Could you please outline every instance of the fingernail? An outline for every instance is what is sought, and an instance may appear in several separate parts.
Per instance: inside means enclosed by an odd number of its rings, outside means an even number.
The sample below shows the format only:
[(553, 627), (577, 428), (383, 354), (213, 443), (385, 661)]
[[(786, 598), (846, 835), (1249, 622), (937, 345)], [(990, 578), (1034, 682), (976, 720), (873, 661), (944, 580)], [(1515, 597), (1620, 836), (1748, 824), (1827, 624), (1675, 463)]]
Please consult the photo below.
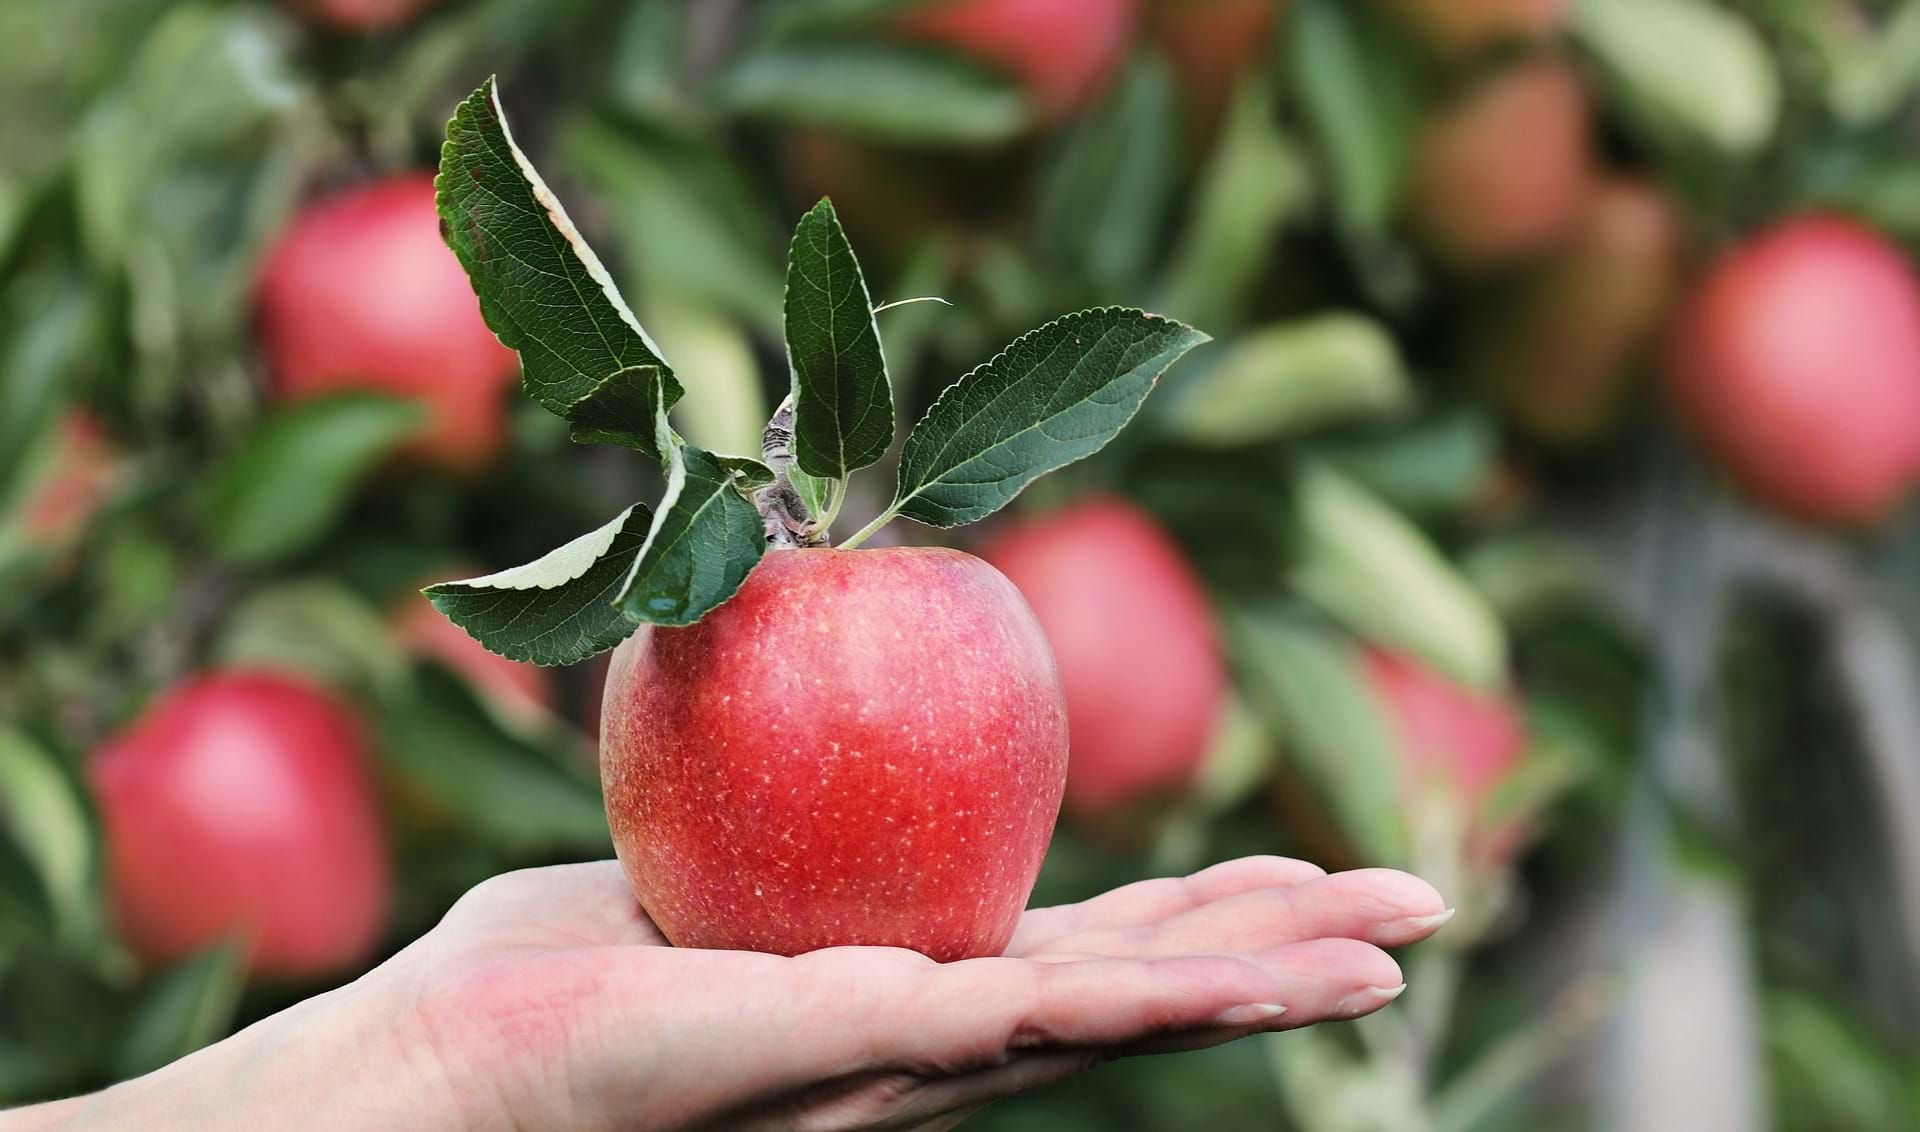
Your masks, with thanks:
[(1344, 997), (1335, 1004), (1329, 1013), (1329, 1017), (1340, 1018), (1356, 1017), (1376, 1010), (1397, 998), (1406, 990), (1406, 983), (1390, 987), (1368, 987)]
[(1371, 933), (1370, 942), (1378, 942), (1414, 938), (1430, 933), (1448, 922), (1455, 916), (1457, 909), (1449, 908), (1440, 913), (1426, 916), (1407, 917), (1382, 923)]
[(1255, 1024), (1269, 1020), (1283, 1014), (1287, 1008), (1281, 1004), (1261, 1003), (1254, 1003), (1229, 1008), (1215, 1017), (1214, 1024), (1224, 1026), (1241, 1026)]

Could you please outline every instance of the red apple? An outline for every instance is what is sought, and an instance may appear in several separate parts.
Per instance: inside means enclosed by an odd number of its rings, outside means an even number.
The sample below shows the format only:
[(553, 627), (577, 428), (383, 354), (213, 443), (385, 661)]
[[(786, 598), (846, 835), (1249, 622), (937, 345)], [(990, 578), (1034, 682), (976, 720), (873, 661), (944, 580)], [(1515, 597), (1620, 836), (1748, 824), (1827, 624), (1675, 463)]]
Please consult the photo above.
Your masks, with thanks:
[(486, 327), (464, 270), (440, 237), (431, 174), (415, 174), (384, 180), (319, 202), (298, 215), (268, 255), (258, 295), (260, 341), (278, 396), (293, 401), (357, 388), (419, 399), (430, 415), (415, 452), (447, 467), (472, 468), (495, 455), (504, 438), (504, 393), (513, 382), (517, 361)]
[(1458, 798), (1468, 823), (1468, 853), (1480, 861), (1505, 860), (1519, 847), (1524, 831), (1512, 822), (1491, 824), (1479, 819), (1490, 795), (1516, 772), (1525, 759), (1528, 738), (1519, 711), (1508, 696), (1467, 688), (1409, 658), (1372, 648), (1363, 655), (1368, 681), (1388, 713), (1402, 763), (1403, 782), (1412, 791), (1435, 783)]
[(1180, 92), (1189, 135), (1198, 150), (1214, 135), (1241, 76), (1274, 49), (1275, 26), (1283, 0), (1156, 0), (1149, 13), (1153, 39), (1168, 61)]
[(1119, 498), (1101, 497), (1009, 527), (982, 549), (983, 556), (1007, 575), (1028, 599), (1054, 647), (1071, 723), (1072, 751), (1066, 796), (1068, 808), (1087, 817), (1114, 810), (1153, 792), (1177, 790), (1190, 781), (1207, 752), (1224, 703), (1226, 675), (1208, 599), (1193, 570), (1171, 539), (1138, 508)]
[(390, 29), (407, 23), (438, 0), (290, 0), (291, 6), (312, 21), (345, 32), (362, 33)]
[(1884, 516), (1906, 494), (1920, 469), (1920, 296), (1911, 266), (1900, 251), (1872, 230), (1842, 217), (1815, 214), (1792, 218), (1746, 240), (1714, 265), (1691, 300), (1677, 333), (1670, 377), (1679, 407), (1702, 439), (1747, 491), (1776, 507), (1807, 520), (1840, 525), (1866, 525)]
[(1087, 104), (1103, 89), (1124, 58), (1138, 13), (1138, 0), (935, 0), (909, 8), (899, 21), (899, 31), (905, 38), (942, 45), (1003, 71), (1020, 81), (1045, 119), (1058, 120)]
[(244, 938), (251, 970), (277, 977), (307, 977), (338, 971), (365, 957), (378, 939), (387, 902), (388, 866), (364, 741), (356, 718), (336, 700), (296, 678), (272, 672), (235, 670), (202, 676), (172, 689), (99, 751), (89, 767), (106, 836), (117, 919), (128, 943), (149, 962), (166, 964), (234, 935)]
[(1545, 41), (1559, 32), (1567, 21), (1568, 0), (1384, 0), (1386, 8), (1440, 55), (1460, 58), (1505, 41)]
[(614, 846), (643, 907), (675, 945), (796, 954), (837, 944), (909, 947), (941, 962), (1002, 952), (1033, 885), (1054, 824), (1066, 772), (1067, 725), (1058, 676), (1041, 628), (1011, 582), (977, 558), (943, 548), (777, 549), (766, 554), (736, 596), (690, 628), (642, 628), (615, 652), (606, 685), (601, 744), (602, 777)]
[(1617, 419), (1637, 364), (1659, 335), (1679, 294), (1680, 218), (1662, 191), (1645, 182), (1618, 177), (1598, 183), (1567, 242), (1520, 282), (1519, 295), (1503, 297), (1490, 314), (1479, 346), (1481, 374), (1521, 428), (1537, 439), (1556, 444), (1579, 444), (1603, 433)]
[(1414, 228), (1442, 259), (1461, 268), (1495, 267), (1544, 253), (1558, 243), (1578, 220), (1591, 179), (1588, 98), (1573, 68), (1561, 60), (1539, 60), (1509, 67), (1478, 83), (1427, 121), (1420, 137), (1411, 179), (1409, 205)]
[(104, 497), (117, 455), (96, 418), (83, 410), (67, 412), (58, 422), (50, 458), (29, 487), (20, 516), (21, 530), (29, 543), (44, 548), (59, 547), (71, 541), (88, 524)]
[[(552, 712), (556, 698), (549, 670), (493, 653), (438, 611), (423, 597), (416, 595), (406, 600), (394, 617), (394, 629), (402, 644), (416, 655), (436, 661), (460, 676), (493, 707), (508, 715), (524, 719), (545, 717)], [(484, 571), (453, 568), (438, 575), (443, 578), (474, 576)]]

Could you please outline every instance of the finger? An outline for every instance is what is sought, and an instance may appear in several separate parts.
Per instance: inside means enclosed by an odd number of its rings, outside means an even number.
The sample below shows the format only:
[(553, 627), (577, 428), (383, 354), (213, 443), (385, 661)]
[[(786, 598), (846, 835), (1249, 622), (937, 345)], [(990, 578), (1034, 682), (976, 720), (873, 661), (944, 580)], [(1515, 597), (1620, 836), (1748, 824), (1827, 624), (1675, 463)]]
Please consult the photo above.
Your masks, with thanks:
[(1308, 862), (1276, 856), (1252, 856), (1225, 862), (1184, 877), (1157, 878), (1131, 884), (1078, 904), (1028, 911), (1023, 917), (1006, 954), (1023, 957), (1044, 950), (1061, 938), (1093, 930), (1113, 930), (1149, 924), (1246, 891), (1291, 885), (1325, 876), (1324, 869)]
[(638, 902), (618, 862), (611, 860), (517, 870), (492, 876), (464, 894), (442, 921), (451, 931), (488, 931), (498, 943), (520, 940), (530, 944), (557, 946), (661, 945), (667, 942)]
[(1080, 933), (1055, 942), (1055, 947), (1088, 954), (1139, 957), (1185, 954), (1246, 954), (1307, 940), (1333, 937), (1357, 939), (1388, 947), (1403, 946), (1428, 937), (1452, 916), (1440, 894), (1422, 879), (1388, 869), (1366, 869), (1332, 875), (1286, 887), (1263, 888), (1216, 900), (1159, 922), (1126, 929)]
[(1370, 1014), (1396, 999), (1406, 988), (1399, 964), (1381, 948), (1359, 940), (1327, 938), (1286, 945), (1257, 955), (1254, 962), (1275, 982), (1279, 1001), (1287, 1010), (1262, 1028), (1273, 1030), (1297, 1028), (1326, 1021), (1346, 1020)]

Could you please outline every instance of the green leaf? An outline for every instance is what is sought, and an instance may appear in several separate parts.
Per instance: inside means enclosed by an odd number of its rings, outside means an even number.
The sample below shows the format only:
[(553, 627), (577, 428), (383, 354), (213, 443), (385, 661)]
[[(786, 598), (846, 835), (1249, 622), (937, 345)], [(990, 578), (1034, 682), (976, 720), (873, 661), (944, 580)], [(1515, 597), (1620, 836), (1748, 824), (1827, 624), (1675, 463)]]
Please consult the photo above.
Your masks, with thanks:
[(1506, 641), (1503, 629), (1488, 603), (1411, 523), (1364, 488), (1326, 466), (1308, 465), (1301, 471), (1296, 488), (1296, 546), (1291, 581), (1297, 590), (1362, 636), (1417, 656), (1462, 683), (1481, 688), (1503, 687), (1506, 676)]
[(718, 456), (679, 441), (671, 446), (667, 488), (648, 534), (645, 547), (616, 599), (617, 607), (632, 621), (667, 626), (690, 625), (732, 596), (766, 550), (766, 526), (749, 493), (772, 482), (772, 472), (755, 460)]
[[(767, 328), (777, 325), (781, 310), (781, 276), (769, 254), (779, 239), (765, 195), (719, 145), (655, 128), (610, 122), (597, 117), (573, 120), (563, 131), (558, 146), (560, 160), (593, 188), (618, 236), (627, 276), (644, 281), (644, 290), (715, 306)], [(646, 294), (634, 293), (634, 303), (656, 341), (704, 384), (707, 374), (685, 355), (658, 321)]]
[(1315, 450), (1332, 464), (1403, 511), (1422, 516), (1457, 512), (1470, 506), (1485, 487), (1498, 451), (1499, 439), (1493, 426), (1478, 412), (1454, 411), (1405, 428), (1397, 428), (1380, 435), (1315, 445)]
[(1296, 6), (1289, 42), (1299, 95), (1332, 171), (1336, 204), (1350, 228), (1377, 232), (1395, 215), (1406, 177), (1414, 119), (1410, 72), (1391, 36), (1363, 6), (1346, 0), (1304, 0)]
[(1574, 32), (1617, 80), (1629, 111), (1654, 132), (1673, 135), (1676, 145), (1700, 140), (1733, 154), (1755, 153), (1772, 136), (1781, 110), (1781, 78), (1759, 35), (1739, 14), (1698, 0), (1582, 0), (1573, 11)]
[(603, 804), (594, 784), (563, 769), (543, 752), (506, 732), (453, 676), (430, 666), (420, 670), (421, 695), (387, 703), (381, 715), (381, 756), (394, 775), (495, 845), (510, 849), (605, 853), (609, 841)]
[(370, 394), (353, 393), (294, 405), (278, 411), (257, 428), (214, 476), (205, 510), (209, 534), (224, 557), (253, 564), (285, 556), (307, 547), (324, 535), (344, 510), (362, 476), (415, 432), (424, 414), (419, 404)]
[(1102, 293), (1137, 293), (1160, 236), (1177, 183), (1179, 130), (1175, 88), (1166, 65), (1149, 58), (1129, 68), (1119, 85), (1091, 119), (1074, 132), (1046, 177), (1036, 226), (1045, 252), (1075, 267), (1082, 278)]
[(1342, 636), (1284, 609), (1236, 610), (1227, 618), (1228, 640), (1250, 705), (1280, 731), (1288, 759), (1324, 800), (1337, 825), (1371, 863), (1404, 864), (1408, 855), (1400, 801), (1401, 777), (1392, 727), (1370, 688), (1357, 651)]
[(567, 408), (563, 415), (568, 422), (571, 437), (575, 442), (617, 444), (664, 458), (665, 444), (659, 434), (663, 413), (664, 375), (659, 366), (640, 365), (622, 369), (608, 375)]
[(433, 585), (424, 591), (434, 606), (491, 651), (515, 660), (551, 666), (577, 663), (615, 646), (631, 634), (636, 626), (613, 605), (646, 541), (653, 513), (637, 503), (597, 530), (584, 535), (527, 564), (482, 577)]
[(115, 1064), (116, 1077), (129, 1078), (155, 1070), (223, 1037), (229, 1031), (237, 1011), (245, 976), (242, 949), (230, 942), (181, 963), (160, 976), (135, 1007), (119, 1048)]
[(789, 482), (799, 495), (809, 514), (816, 517), (824, 515), (831, 503), (833, 480), (810, 475), (793, 465), (788, 471)]
[(799, 220), (791, 243), (785, 295), (785, 331), (794, 392), (794, 438), (796, 463), (805, 473), (828, 479), (841, 479), (883, 457), (894, 435), (894, 414), (885, 361), (867, 287), (855, 254), (829, 200), (822, 199)]
[(666, 408), (682, 393), (665, 361), (622, 299), (608, 273), (533, 166), (514, 143), (491, 78), (463, 102), (448, 126), (436, 183), (443, 234), (471, 278), (485, 319), (503, 343), (520, 353), (524, 389), (539, 403), (561, 417), (620, 371), (636, 366), (658, 366)]
[[(761, 450), (764, 428), (770, 415), (754, 343), (738, 323), (715, 310), (662, 289), (649, 289), (640, 300), (640, 308), (656, 335), (689, 372), (700, 375), (673, 409), (683, 435), (693, 443), (714, 452), (750, 454)], [(774, 311), (779, 311), (779, 287), (775, 285)]]
[(1410, 406), (1413, 395), (1395, 341), (1378, 323), (1361, 315), (1335, 314), (1262, 328), (1235, 340), (1213, 367), (1186, 385), (1169, 416), (1169, 427), (1180, 439), (1204, 447), (1225, 448), (1275, 439), (1354, 419), (1387, 415)]
[(720, 108), (743, 115), (835, 130), (874, 139), (919, 144), (989, 144), (1009, 140), (1024, 131), (1030, 120), (1026, 98), (1011, 82), (991, 70), (937, 51), (900, 45), (810, 42), (767, 46), (749, 53), (716, 79), (708, 92)]
[(392, 688), (405, 680), (409, 665), (384, 615), (351, 589), (329, 578), (308, 578), (285, 581), (252, 594), (225, 618), (213, 652), (221, 665), (287, 668), (312, 675), (320, 684), (338, 687)]
[(100, 922), (101, 852), (94, 818), (79, 783), (64, 765), (25, 733), (0, 726), (0, 822), (36, 870), (61, 939), (78, 946), (89, 945), (99, 936)]
[(1038, 476), (1099, 451), (1131, 419), (1167, 367), (1209, 336), (1178, 322), (1135, 309), (1108, 307), (1069, 314), (1028, 333), (948, 388), (927, 412), (904, 444), (892, 512), (932, 526), (951, 527), (975, 521), (1001, 508)]

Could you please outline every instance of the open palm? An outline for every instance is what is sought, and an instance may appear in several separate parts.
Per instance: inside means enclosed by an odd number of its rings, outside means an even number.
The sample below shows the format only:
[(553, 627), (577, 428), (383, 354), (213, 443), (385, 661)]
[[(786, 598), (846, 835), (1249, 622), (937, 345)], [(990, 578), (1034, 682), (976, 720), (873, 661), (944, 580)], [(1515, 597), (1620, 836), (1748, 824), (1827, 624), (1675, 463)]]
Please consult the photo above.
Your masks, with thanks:
[(886, 948), (834, 948), (796, 957), (672, 948), (641, 911), (615, 862), (527, 870), (494, 878), (468, 893), (437, 928), (368, 977), (368, 989), (390, 994), (423, 1054), (413, 1059), (463, 1127), (479, 1129), (946, 1128), (993, 1099), (1066, 1077), (1116, 1056), (1206, 1047), (1254, 1033), (1364, 1015), (1394, 998), (1403, 986), (1398, 964), (1381, 949), (1423, 939), (1448, 918), (1442, 899), (1427, 883), (1388, 869), (1328, 875), (1306, 862), (1266, 857), (1235, 860), (1188, 877), (1143, 881), (1076, 905), (1029, 911), (1005, 956), (938, 965), (913, 952)]

